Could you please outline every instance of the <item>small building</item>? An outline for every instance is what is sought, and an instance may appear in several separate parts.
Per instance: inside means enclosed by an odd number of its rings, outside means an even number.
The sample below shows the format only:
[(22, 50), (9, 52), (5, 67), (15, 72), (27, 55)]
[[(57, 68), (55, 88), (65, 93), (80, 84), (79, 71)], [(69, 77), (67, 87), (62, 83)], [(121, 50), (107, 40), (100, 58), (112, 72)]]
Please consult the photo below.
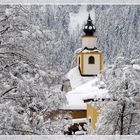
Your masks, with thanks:
[(80, 48), (75, 51), (77, 59), (77, 63), (81, 76), (94, 76), (99, 74), (102, 73), (102, 52), (97, 49), (96, 44), (97, 37), (94, 34), (96, 30), (96, 29), (92, 22), (90, 15), (89, 16), (87, 22), (87, 23), (84, 28), (83, 30), (85, 34), (86, 35), (82, 36), (82, 48)]

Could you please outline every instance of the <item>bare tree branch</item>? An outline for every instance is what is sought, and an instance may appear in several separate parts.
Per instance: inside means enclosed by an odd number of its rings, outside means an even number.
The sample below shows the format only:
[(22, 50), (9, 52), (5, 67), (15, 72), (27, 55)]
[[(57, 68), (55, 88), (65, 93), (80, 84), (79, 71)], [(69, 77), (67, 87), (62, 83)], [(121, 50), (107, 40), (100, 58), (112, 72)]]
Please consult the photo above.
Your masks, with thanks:
[(8, 93), (14, 89), (18, 88), (17, 87), (13, 87), (9, 89), (3, 93), (2, 93), (0, 97), (1, 97)]

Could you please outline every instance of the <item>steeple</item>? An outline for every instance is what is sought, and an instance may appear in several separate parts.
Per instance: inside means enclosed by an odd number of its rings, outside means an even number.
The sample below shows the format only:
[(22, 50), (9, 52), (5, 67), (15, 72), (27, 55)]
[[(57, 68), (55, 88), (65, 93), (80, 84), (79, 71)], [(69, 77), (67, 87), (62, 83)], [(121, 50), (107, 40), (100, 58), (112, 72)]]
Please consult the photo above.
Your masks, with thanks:
[(90, 16), (90, 13), (88, 18), (87, 23), (84, 27), (83, 31), (85, 32), (85, 36), (93, 36), (96, 30), (95, 26), (93, 25), (92, 20)]
[(82, 40), (82, 48), (80, 49), (76, 52), (77, 56), (77, 65), (78, 65), (81, 76), (94, 76), (99, 74), (102, 73), (102, 52), (99, 50), (98, 49), (96, 45), (97, 38), (94, 34), (96, 29), (95, 28), (94, 24), (92, 22), (92, 18), (91, 20), (90, 14), (89, 14), (86, 25), (85, 25), (83, 30), (85, 33), (85, 35), (81, 36)]

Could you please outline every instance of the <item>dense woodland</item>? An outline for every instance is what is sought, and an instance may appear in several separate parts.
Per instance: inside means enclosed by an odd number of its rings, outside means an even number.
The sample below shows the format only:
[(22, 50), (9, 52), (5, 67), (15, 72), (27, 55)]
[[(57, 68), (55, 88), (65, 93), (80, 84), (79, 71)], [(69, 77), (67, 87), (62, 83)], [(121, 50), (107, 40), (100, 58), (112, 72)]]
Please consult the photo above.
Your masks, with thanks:
[[(81, 5), (74, 6), (48, 5), (41, 5), (43, 6), (35, 5), (28, 6), (22, 5), (1, 5), (0, 8), (0, 97), (0, 108), (1, 112), (0, 117), (0, 134), (61, 134), (65, 126), (69, 123), (62, 118), (65, 116), (58, 116), (54, 121), (50, 121), (49, 113), (56, 110), (65, 103), (65, 96), (61, 89), (62, 78), (75, 64), (75, 58), (73, 53), (76, 49), (81, 47), (81, 40), (80, 36), (83, 34), (82, 27), (77, 25), (77, 28), (73, 29), (73, 33), (69, 31), (70, 15), (71, 13), (80, 14), (79, 11)], [(140, 42), (140, 6), (87, 6), (87, 11), (92, 13), (94, 8), (96, 16), (95, 18), (96, 34), (98, 38), (96, 47), (103, 51), (103, 56), (104, 66), (114, 63), (116, 58), (121, 57), (131, 60), (139, 58), (140, 48), (139, 46)], [(98, 132), (102, 135), (103, 130)], [(112, 92), (117, 89), (110, 89)], [(82, 17), (86, 20), (88, 17)]]

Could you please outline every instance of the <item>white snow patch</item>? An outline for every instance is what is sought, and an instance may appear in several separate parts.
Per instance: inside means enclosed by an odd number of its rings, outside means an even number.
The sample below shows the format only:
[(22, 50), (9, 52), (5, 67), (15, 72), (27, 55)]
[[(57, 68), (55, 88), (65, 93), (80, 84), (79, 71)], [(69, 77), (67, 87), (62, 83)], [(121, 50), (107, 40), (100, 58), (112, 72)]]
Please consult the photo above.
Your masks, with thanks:
[(12, 14), (12, 9), (10, 8), (6, 8), (5, 12), (6, 16), (10, 16), (8, 15)]
[(83, 84), (93, 79), (93, 77), (82, 77), (80, 74), (78, 66), (75, 67), (69, 71), (66, 77), (70, 80), (70, 82), (72, 89), (74, 89)]
[[(65, 105), (59, 109), (66, 110), (86, 110), (86, 105), (85, 103), (84, 105), (82, 100), (81, 104), (68, 104), (70, 103), (69, 101), (67, 105)], [(74, 103), (76, 101), (73, 100), (72, 102)], [(67, 98), (68, 100), (68, 97), (70, 102), (70, 99), (68, 96)], [(71, 99), (73, 99), (72, 96)], [(77, 102), (79, 103), (79, 101)]]
[(104, 89), (102, 89), (98, 90), (99, 91), (92, 93), (94, 94), (89, 94), (82, 99), (102, 99), (103, 97), (103, 99), (111, 97), (108, 95), (108, 91)]
[(82, 79), (79, 71), (78, 66), (70, 70), (68, 74), (67, 73), (67, 77), (70, 81), (70, 82), (72, 89), (73, 89), (79, 86), (84, 83), (83, 79)]
[(133, 67), (134, 69), (140, 71), (140, 65), (136, 64), (134, 64)]
[(23, 36), (23, 37), (27, 37), (29, 34), (29, 32), (27, 31), (21, 31), (21, 32)]
[(46, 72), (42, 70), (39, 70), (39, 72), (41, 76), (45, 76), (46, 74)]
[(74, 54), (78, 53), (82, 51), (82, 48), (77, 48), (79, 49), (75, 50)]
[(86, 135), (88, 133), (85, 131), (77, 131), (76, 130), (75, 135)]
[[(94, 79), (86, 83), (81, 85), (82, 86), (79, 86), (73, 90), (67, 93), (66, 96), (68, 102), (68, 106), (67, 104), (64, 108), (69, 109), (67, 108), (71, 109), (75, 109), (73, 110), (80, 109), (86, 109), (86, 105), (83, 100), (84, 99), (99, 98), (109, 98), (108, 91), (104, 88), (105, 89), (100, 89), (100, 83), (98, 78), (96, 76)], [(101, 85), (103, 84), (101, 81)]]
[(72, 123), (74, 124), (75, 123), (82, 123), (87, 122), (87, 118), (81, 118), (77, 119), (72, 119)]
[(93, 50), (88, 50), (86, 49), (81, 52), (102, 52), (97, 49)]

